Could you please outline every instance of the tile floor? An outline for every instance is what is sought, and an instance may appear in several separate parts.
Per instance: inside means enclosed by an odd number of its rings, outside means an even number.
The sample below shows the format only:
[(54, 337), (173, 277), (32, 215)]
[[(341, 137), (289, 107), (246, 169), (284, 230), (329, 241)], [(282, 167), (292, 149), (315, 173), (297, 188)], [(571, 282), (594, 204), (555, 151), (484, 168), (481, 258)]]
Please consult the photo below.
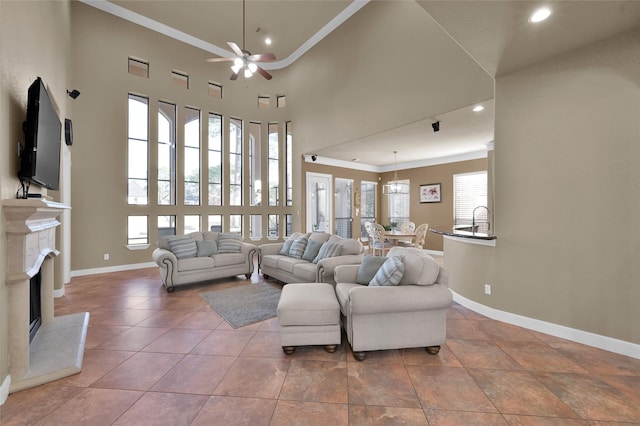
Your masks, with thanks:
[(280, 350), (277, 318), (234, 330), (204, 302), (198, 293), (263, 280), (256, 272), (250, 281), (239, 278), (180, 289), (170, 295), (161, 287), (156, 268), (74, 278), (55, 303), (56, 316), (88, 310), (91, 315), (82, 373), (11, 395), (0, 409), (0, 425), (293, 425), (570, 425), (640, 424), (640, 361), (491, 320), (455, 304), (448, 315), (448, 339), (438, 356), (431, 356), (423, 348), (372, 352), (364, 362), (355, 361), (345, 340), (336, 353), (329, 354), (320, 347), (299, 348), (289, 357)]

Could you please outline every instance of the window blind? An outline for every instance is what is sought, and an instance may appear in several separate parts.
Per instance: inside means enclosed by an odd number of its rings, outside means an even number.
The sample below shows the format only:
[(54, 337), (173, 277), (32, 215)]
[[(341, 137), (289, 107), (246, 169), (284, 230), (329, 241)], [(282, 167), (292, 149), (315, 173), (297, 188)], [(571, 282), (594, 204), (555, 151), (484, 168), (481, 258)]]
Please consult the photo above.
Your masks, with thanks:
[[(473, 210), (479, 206), (487, 206), (487, 171), (476, 172), (453, 175), (454, 193), (454, 228), (472, 224), (473, 220)], [(488, 221), (485, 209), (481, 209), (477, 212), (476, 221), (485, 225)]]

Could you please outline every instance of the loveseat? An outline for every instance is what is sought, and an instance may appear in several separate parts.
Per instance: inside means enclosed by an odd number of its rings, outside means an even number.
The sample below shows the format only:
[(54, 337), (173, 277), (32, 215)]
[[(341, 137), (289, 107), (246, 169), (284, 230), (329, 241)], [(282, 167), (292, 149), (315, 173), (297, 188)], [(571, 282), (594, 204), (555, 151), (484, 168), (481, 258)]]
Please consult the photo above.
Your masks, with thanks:
[(385, 257), (366, 255), (361, 265), (342, 265), (335, 268), (336, 294), (340, 307), (343, 326), (354, 355), (357, 360), (365, 360), (366, 351), (423, 347), (431, 354), (437, 354), (446, 337), (446, 313), (452, 302), (452, 294), (448, 287), (448, 274), (445, 268), (439, 264), (423, 250), (414, 248), (393, 247)]
[(168, 292), (172, 292), (178, 286), (214, 279), (244, 274), (248, 280), (253, 273), (254, 265), (254, 257), (257, 252), (257, 245), (244, 242), (239, 234), (233, 234), (213, 232), (195, 232), (180, 236), (168, 236), (160, 239), (152, 255), (153, 259), (159, 266), (162, 282)]
[(292, 234), (285, 242), (262, 244), (259, 248), (259, 269), (266, 279), (272, 277), (285, 283), (322, 282), (334, 284), (334, 272), (337, 265), (360, 264), (364, 255), (364, 248), (359, 240), (351, 239), (345, 239), (338, 236), (323, 232), (313, 232), (308, 234), (296, 233)]

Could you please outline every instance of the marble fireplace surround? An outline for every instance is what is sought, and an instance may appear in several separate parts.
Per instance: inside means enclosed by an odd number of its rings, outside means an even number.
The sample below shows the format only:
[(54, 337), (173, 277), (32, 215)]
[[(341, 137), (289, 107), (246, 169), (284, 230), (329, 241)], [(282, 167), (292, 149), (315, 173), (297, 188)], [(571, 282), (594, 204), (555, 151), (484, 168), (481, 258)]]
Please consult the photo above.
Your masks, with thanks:
[[(7, 276), (6, 280), (8, 299), (8, 336), (10, 387), (10, 393), (36, 386), (80, 372), (82, 363), (89, 317), (88, 311), (54, 318), (54, 257), (60, 253), (55, 249), (56, 229), (60, 224), (57, 218), (68, 206), (41, 198), (3, 200), (2, 205), (6, 222), (7, 246)], [(41, 325), (31, 343), (29, 343), (29, 280), (41, 271)]]

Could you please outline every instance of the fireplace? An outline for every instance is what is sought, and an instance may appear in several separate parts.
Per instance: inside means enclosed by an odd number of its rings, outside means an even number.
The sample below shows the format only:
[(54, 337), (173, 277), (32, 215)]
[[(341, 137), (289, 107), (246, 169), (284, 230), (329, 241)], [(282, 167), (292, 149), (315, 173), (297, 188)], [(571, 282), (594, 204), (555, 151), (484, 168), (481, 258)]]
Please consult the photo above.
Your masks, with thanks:
[[(7, 244), (7, 276), (6, 280), (8, 307), (8, 359), (10, 379), (9, 393), (32, 387), (80, 372), (81, 369), (89, 317), (88, 311), (54, 318), (54, 257), (59, 254), (55, 247), (56, 228), (61, 224), (57, 218), (67, 206), (44, 199), (10, 199), (2, 202), (6, 224)], [(39, 323), (39, 328), (32, 327), (33, 323)]]
[(41, 273), (39, 270), (34, 277), (30, 278), (29, 292), (30, 308), (29, 331), (29, 342), (31, 343), (41, 325), (42, 320), (41, 295)]

